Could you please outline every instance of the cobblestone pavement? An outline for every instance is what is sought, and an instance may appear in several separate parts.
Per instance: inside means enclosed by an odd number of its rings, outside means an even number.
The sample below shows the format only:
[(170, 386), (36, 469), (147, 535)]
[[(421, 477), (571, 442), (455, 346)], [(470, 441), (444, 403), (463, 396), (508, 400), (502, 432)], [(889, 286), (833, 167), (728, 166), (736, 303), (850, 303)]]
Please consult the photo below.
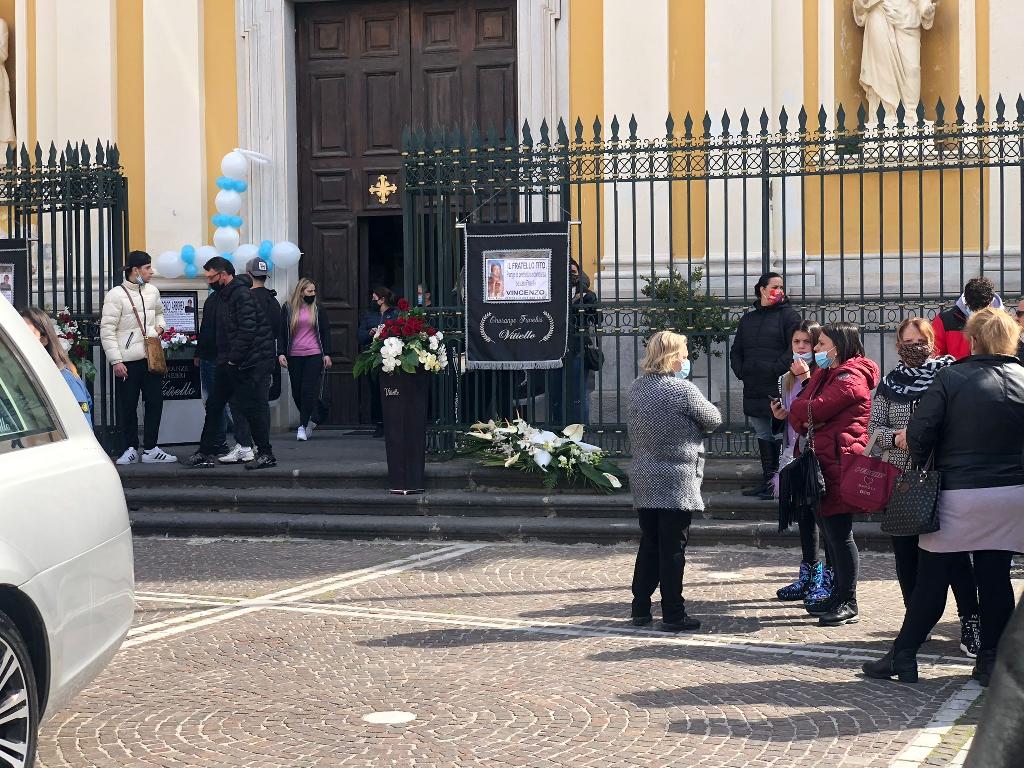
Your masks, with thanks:
[(857, 674), (861, 661), (883, 654), (903, 616), (891, 555), (862, 554), (861, 623), (837, 629), (819, 629), (800, 608), (773, 600), (774, 590), (791, 579), (799, 553), (787, 550), (695, 549), (688, 556), (685, 587), (689, 611), (705, 620), (701, 633), (669, 636), (626, 623), (633, 552), (629, 547), (309, 541), (136, 539), (138, 616), (123, 649), (94, 684), (42, 728), (38, 753), (41, 766), (488, 766), (891, 766), (956, 765), (963, 761), (983, 699), (957, 646), (960, 629), (951, 605), (932, 642), (922, 649), (922, 682), (915, 686), (866, 680)]

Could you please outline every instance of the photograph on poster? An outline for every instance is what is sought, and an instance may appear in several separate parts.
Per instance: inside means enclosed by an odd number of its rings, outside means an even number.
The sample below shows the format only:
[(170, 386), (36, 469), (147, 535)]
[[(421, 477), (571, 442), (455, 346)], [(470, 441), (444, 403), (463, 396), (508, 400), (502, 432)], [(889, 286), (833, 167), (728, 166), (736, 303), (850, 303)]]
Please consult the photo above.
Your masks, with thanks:
[(10, 303), (14, 305), (15, 268), (13, 264), (0, 264), (0, 295)]
[(195, 304), (197, 295), (193, 292), (171, 293), (166, 292), (161, 296), (166, 326), (182, 333), (197, 333), (197, 325)]
[(492, 251), (484, 253), (484, 289), (485, 302), (517, 303), (522, 302), (546, 302), (551, 300), (551, 251), (541, 249), (524, 249), (520, 250)]

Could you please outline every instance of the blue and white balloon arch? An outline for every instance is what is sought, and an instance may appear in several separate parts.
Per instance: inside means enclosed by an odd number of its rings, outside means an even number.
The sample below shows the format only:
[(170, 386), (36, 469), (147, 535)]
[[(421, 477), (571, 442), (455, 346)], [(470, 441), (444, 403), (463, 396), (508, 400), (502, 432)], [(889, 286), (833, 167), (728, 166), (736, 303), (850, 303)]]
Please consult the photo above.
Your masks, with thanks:
[(203, 245), (197, 248), (187, 243), (178, 251), (165, 251), (156, 258), (155, 267), (161, 276), (169, 278), (196, 278), (208, 259), (221, 255), (233, 262), (236, 274), (244, 273), (248, 261), (257, 256), (263, 258), (271, 269), (287, 269), (299, 263), (301, 253), (297, 245), (289, 241), (273, 242), (265, 240), (258, 244), (249, 243), (241, 244), (239, 231), (244, 222), (240, 214), (242, 206), (242, 194), (249, 188), (246, 180), (250, 160), (261, 163), (268, 163), (270, 159), (258, 152), (236, 148), (224, 156), (221, 163), (222, 175), (215, 181), (219, 191), (215, 198), (216, 214), (210, 218), (216, 228), (213, 237), (213, 245)]

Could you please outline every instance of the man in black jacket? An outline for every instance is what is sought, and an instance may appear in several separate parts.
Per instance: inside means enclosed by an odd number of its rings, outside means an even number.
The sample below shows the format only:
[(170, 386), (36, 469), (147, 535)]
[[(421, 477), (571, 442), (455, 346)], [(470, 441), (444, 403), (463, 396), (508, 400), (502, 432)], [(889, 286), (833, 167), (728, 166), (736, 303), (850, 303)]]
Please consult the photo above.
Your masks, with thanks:
[[(281, 306), (276, 297), (276, 291), (266, 288), (266, 283), (270, 268), (266, 260), (256, 256), (246, 264), (246, 271), (253, 281), (252, 294), (255, 299), (271, 329), (275, 342), (275, 346), (280, 335), (282, 314)], [(270, 401), (278, 400), (281, 393), (281, 368), (277, 360), (279, 352), (274, 355), (274, 363), (271, 373)]]
[(211, 455), (215, 445), (218, 424), (228, 400), (248, 419), (257, 452), (256, 460), (246, 463), (246, 469), (259, 469), (276, 465), (269, 439), (269, 413), (268, 400), (271, 366), (277, 348), (270, 327), (248, 286), (236, 277), (232, 263), (223, 257), (213, 257), (204, 266), (208, 285), (218, 292), (216, 323), (217, 366), (213, 391), (207, 401), (204, 427), (198, 451), (182, 463), (194, 467), (211, 467), (215, 465)]
[[(196, 351), (193, 360), (194, 366), (199, 367), (202, 393), (204, 401), (208, 398), (214, 387), (217, 354), (216, 343), (216, 313), (218, 301), (217, 293), (212, 291), (203, 305), (202, 316), (197, 335)], [(226, 442), (226, 434), (231, 426), (228, 415), (230, 410), (226, 409), (218, 425), (215, 454), (220, 456), (228, 453), (230, 449)]]

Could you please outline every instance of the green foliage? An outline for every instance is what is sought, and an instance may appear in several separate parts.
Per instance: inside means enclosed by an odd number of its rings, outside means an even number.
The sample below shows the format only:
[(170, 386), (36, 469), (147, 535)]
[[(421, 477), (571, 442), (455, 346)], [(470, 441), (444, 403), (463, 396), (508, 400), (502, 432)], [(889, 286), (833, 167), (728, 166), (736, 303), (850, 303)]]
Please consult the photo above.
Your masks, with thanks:
[(652, 300), (652, 306), (646, 310), (647, 325), (651, 333), (664, 330), (674, 331), (687, 336), (689, 358), (695, 362), (702, 353), (720, 357), (722, 352), (713, 350), (713, 345), (726, 342), (736, 326), (729, 319), (728, 308), (720, 299), (703, 290), (701, 286), (704, 276), (703, 268), (697, 267), (686, 280), (677, 270), (667, 277), (644, 277), (646, 284), (642, 290), (643, 295)]

